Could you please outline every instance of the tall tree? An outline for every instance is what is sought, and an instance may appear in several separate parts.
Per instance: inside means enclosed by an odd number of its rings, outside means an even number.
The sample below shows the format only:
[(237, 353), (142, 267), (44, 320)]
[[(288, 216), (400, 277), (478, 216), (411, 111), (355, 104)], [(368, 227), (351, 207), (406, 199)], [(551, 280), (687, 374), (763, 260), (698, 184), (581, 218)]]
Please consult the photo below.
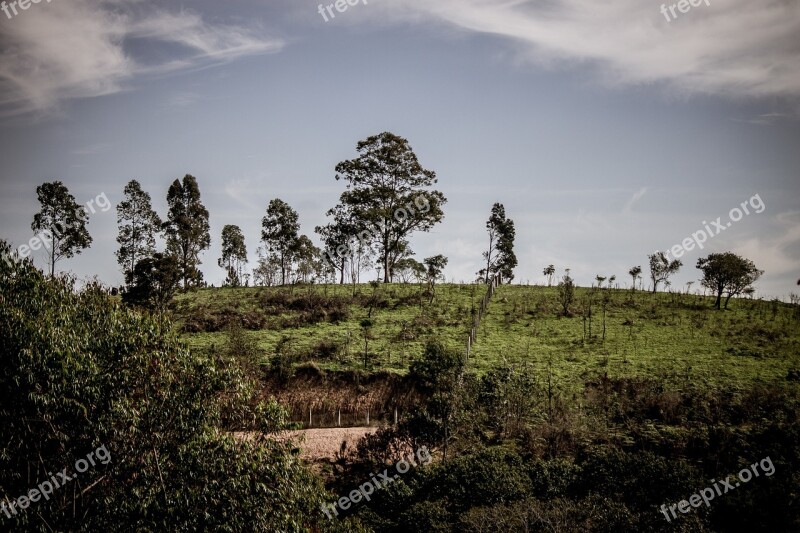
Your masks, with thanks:
[(292, 252), (292, 259), (296, 266), (297, 281), (308, 283), (315, 274), (321, 273), (321, 252), (306, 235), (301, 235), (297, 240)]
[(297, 244), (299, 227), (299, 217), (296, 211), (281, 199), (272, 199), (269, 204), (265, 215), (262, 220), (262, 240), (269, 251), (277, 254), (281, 267), (281, 284), (285, 285), (287, 272), (291, 267), (292, 254)]
[(547, 276), (548, 282), (548, 287), (552, 285), (552, 283), (553, 277), (555, 273), (555, 269), (553, 264), (549, 264), (543, 271), (543, 275)]
[(729, 300), (733, 296), (745, 293), (759, 277), (763, 274), (763, 270), (759, 270), (752, 261), (730, 252), (714, 253), (705, 258), (701, 258), (697, 261), (696, 268), (700, 269), (703, 273), (701, 284), (716, 293), (715, 307), (720, 310), (722, 294), (727, 293), (724, 306), (727, 310)]
[(631, 275), (632, 279), (632, 291), (635, 292), (635, 287), (637, 279), (641, 277), (642, 270), (641, 266), (635, 266), (630, 269), (628, 273)]
[(176, 257), (180, 270), (184, 289), (194, 285), (199, 285), (202, 280), (202, 274), (197, 267), (201, 264), (199, 254), (210, 247), (210, 238), (209, 213), (202, 203), (196, 178), (187, 174), (182, 181), (176, 179), (168, 190), (167, 201), (169, 210), (167, 222), (163, 224), (167, 239), (167, 249), (170, 254)]
[(517, 259), (513, 250), (515, 235), (515, 228), (513, 220), (506, 218), (504, 206), (499, 203), (495, 203), (492, 208), (490, 216), (486, 224), (487, 231), (489, 236), (489, 245), (487, 251), (482, 253), (487, 266), (477, 273), (484, 279), (484, 283), (489, 283), (490, 278), (499, 273), (502, 279), (510, 283), (513, 278), (513, 269), (517, 264)]
[(648, 255), (651, 277), (653, 284), (653, 293), (656, 293), (658, 284), (661, 282), (668, 282), (668, 278), (677, 272), (682, 265), (681, 261), (676, 259), (671, 262), (669, 261), (664, 252), (658, 251), (651, 255)]
[(155, 252), (156, 237), (161, 231), (162, 221), (151, 206), (151, 199), (150, 194), (142, 190), (140, 183), (136, 180), (131, 180), (124, 188), (125, 199), (117, 205), (117, 219), (119, 230), (117, 241), (120, 246), (116, 253), (117, 260), (122, 268), (123, 274), (127, 277), (133, 270), (138, 261), (147, 257), (152, 257)]
[(396, 253), (414, 231), (426, 232), (443, 219), (442, 207), (447, 200), (440, 191), (424, 190), (437, 182), (435, 172), (423, 168), (406, 139), (388, 132), (384, 132), (357, 143), (358, 158), (341, 162), (336, 167), (336, 179), (347, 182), (347, 189), (340, 197), (340, 203), (352, 211), (354, 219), (378, 245), (378, 251), (384, 274), (384, 282), (391, 282), (393, 267), (392, 261), (400, 259)]
[(78, 205), (66, 186), (60, 181), (44, 183), (36, 188), (37, 197), (41, 205), (41, 210), (35, 214), (31, 227), (34, 233), (38, 234), (44, 245), (48, 255), (50, 267), (50, 277), (54, 276), (56, 262), (63, 258), (71, 258), (90, 246), (92, 239), (86, 227), (88, 216), (85, 209)]
[(247, 253), (244, 236), (238, 225), (224, 225), (222, 232), (222, 257), (218, 259), (218, 265), (226, 271), (227, 275), (225, 283), (233, 287), (240, 287), (242, 284), (243, 268), (247, 263)]

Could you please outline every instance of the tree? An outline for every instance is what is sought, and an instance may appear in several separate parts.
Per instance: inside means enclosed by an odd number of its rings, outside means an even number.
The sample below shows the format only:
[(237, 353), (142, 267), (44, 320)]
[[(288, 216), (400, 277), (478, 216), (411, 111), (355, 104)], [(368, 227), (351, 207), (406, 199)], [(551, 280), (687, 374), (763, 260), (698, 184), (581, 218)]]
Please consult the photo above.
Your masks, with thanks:
[(247, 252), (244, 237), (240, 228), (236, 225), (224, 225), (222, 232), (222, 256), (218, 261), (218, 265), (226, 271), (227, 275), (226, 284), (235, 287), (240, 287), (242, 284), (243, 269), (247, 262)]
[(763, 274), (763, 270), (758, 270), (752, 261), (731, 252), (713, 253), (705, 258), (700, 258), (695, 266), (703, 272), (702, 285), (716, 293), (715, 307), (720, 310), (722, 294), (727, 292), (724, 308), (727, 309), (729, 300), (733, 296), (745, 293), (759, 277)]
[(167, 201), (169, 211), (167, 222), (163, 224), (167, 239), (167, 251), (177, 259), (181, 274), (184, 289), (199, 285), (202, 280), (202, 274), (197, 267), (201, 264), (199, 254), (210, 247), (209, 214), (201, 201), (199, 186), (195, 177), (187, 174), (182, 181), (176, 179), (168, 190)]
[[(162, 332), (153, 317), (121, 307), (101, 286), (91, 282), (79, 289), (71, 279), (48, 279), (24, 260), (18, 264), (0, 263), (0, 321), (3, 325), (1, 356), (4, 370), (0, 376), (0, 427), (2, 487), (4, 495), (25, 495), (40, 482), (53, 478), (52, 497), (42, 497), (26, 511), (19, 509), (2, 516), (3, 531), (115, 531), (121, 529), (152, 531), (247, 531), (256, 533), (282, 531), (365, 531), (351, 519), (328, 520), (320, 510), (327, 494), (320, 480), (297, 456), (295, 440), (274, 439), (275, 431), (287, 428), (288, 412), (274, 401), (263, 398), (257, 379), (247, 376), (238, 362), (220, 350), (211, 357), (199, 357), (170, 332)], [(237, 439), (232, 432), (250, 430), (254, 438)], [(69, 466), (57, 484), (53, 473)], [(85, 460), (94, 449), (96, 459)], [(0, 254), (8, 249), (0, 242)]]
[(407, 139), (385, 132), (357, 143), (358, 158), (341, 162), (336, 167), (336, 179), (347, 182), (347, 190), (340, 196), (340, 203), (352, 212), (353, 221), (362, 228), (360, 232), (378, 244), (379, 259), (384, 271), (384, 282), (390, 283), (393, 269), (392, 258), (414, 231), (426, 232), (443, 219), (442, 205), (447, 202), (442, 192), (423, 189), (437, 183), (435, 172), (422, 168)]
[(365, 343), (364, 358), (364, 369), (367, 370), (368, 358), (368, 342), (370, 335), (370, 331), (374, 324), (373, 320), (369, 318), (365, 318), (360, 321), (360, 325), (363, 331)]
[(125, 199), (117, 205), (117, 220), (119, 231), (117, 238), (117, 242), (120, 246), (116, 253), (117, 260), (122, 268), (123, 274), (126, 278), (133, 270), (140, 259), (152, 256), (155, 252), (156, 237), (161, 231), (162, 221), (151, 206), (151, 199), (150, 194), (142, 190), (140, 183), (136, 180), (131, 180), (124, 188)]
[(423, 417), (434, 421), (440, 434), (445, 460), (447, 459), (448, 447), (454, 423), (462, 406), (463, 389), (460, 385), (463, 380), (465, 362), (460, 353), (449, 349), (439, 342), (429, 341), (426, 345), (422, 357), (411, 363), (409, 370), (409, 376), (424, 392), (428, 399), (424, 407)]
[(397, 274), (402, 283), (409, 283), (413, 280), (419, 280), (425, 278), (426, 274), (426, 268), (423, 264), (411, 257), (400, 259), (395, 265), (395, 274)]
[(661, 282), (667, 282), (669, 277), (674, 274), (677, 273), (682, 264), (681, 260), (675, 259), (671, 263), (663, 252), (658, 251), (653, 254), (648, 256), (650, 267), (651, 279), (653, 283), (653, 293), (656, 293), (658, 284)]
[(127, 289), (123, 291), (122, 300), (127, 304), (157, 311), (159, 316), (159, 323), (163, 323), (163, 316), (170, 301), (177, 290), (181, 279), (181, 273), (177, 257), (156, 253), (151, 257), (146, 257), (137, 262), (133, 270), (126, 278)]
[(543, 275), (547, 276), (548, 282), (548, 287), (552, 285), (552, 282), (555, 271), (554, 265), (551, 264), (543, 270)]
[(253, 270), (254, 284), (262, 286), (273, 286), (278, 284), (279, 277), (281, 270), (280, 259), (274, 254), (265, 254), (264, 249), (260, 247), (258, 249), (258, 266)]
[(338, 205), (328, 211), (327, 215), (333, 217), (333, 221), (323, 226), (315, 226), (315, 231), (321, 238), (324, 250), (322, 257), (334, 267), (340, 274), (340, 283), (345, 284), (346, 263), (353, 260), (353, 254), (352, 243), (357, 229), (352, 220), (352, 215), (343, 205)]
[(575, 290), (574, 281), (569, 274), (570, 269), (566, 269), (565, 274), (562, 279), (558, 284), (559, 302), (561, 304), (564, 317), (565, 316), (570, 316), (570, 307), (574, 299), (574, 292)]
[(448, 262), (448, 258), (440, 254), (432, 257), (425, 258), (423, 262), (426, 268), (426, 272), (429, 294), (430, 292), (430, 298), (429, 302), (432, 302), (435, 294), (435, 283), (438, 279), (443, 278), (443, 271)]
[(629, 275), (631, 275), (632, 279), (632, 291), (635, 292), (635, 288), (637, 279), (641, 277), (642, 270), (641, 266), (634, 266), (636, 267), (632, 267), (629, 271)]
[(281, 285), (286, 285), (286, 274), (291, 268), (291, 261), (292, 253), (297, 245), (299, 227), (299, 217), (296, 211), (281, 199), (272, 199), (269, 204), (265, 215), (262, 220), (262, 240), (269, 251), (277, 254), (281, 267)]
[(489, 235), (489, 245), (487, 251), (482, 253), (487, 266), (479, 271), (478, 275), (484, 279), (484, 283), (489, 283), (490, 278), (499, 273), (502, 279), (510, 283), (513, 278), (513, 269), (517, 264), (517, 259), (513, 250), (515, 235), (515, 228), (513, 220), (506, 218), (504, 206), (499, 203), (495, 203), (492, 208), (490, 217), (486, 224), (487, 231)]
[(321, 272), (321, 252), (306, 235), (301, 235), (297, 240), (292, 252), (292, 260), (296, 265), (297, 281), (306, 283), (312, 280), (313, 276)]
[(49, 260), (51, 278), (55, 275), (55, 263), (63, 258), (71, 258), (90, 246), (92, 239), (86, 227), (88, 216), (85, 209), (76, 203), (73, 196), (61, 181), (44, 183), (36, 188), (37, 197), (41, 205), (41, 210), (35, 214), (31, 227), (34, 233), (38, 234), (44, 244)]

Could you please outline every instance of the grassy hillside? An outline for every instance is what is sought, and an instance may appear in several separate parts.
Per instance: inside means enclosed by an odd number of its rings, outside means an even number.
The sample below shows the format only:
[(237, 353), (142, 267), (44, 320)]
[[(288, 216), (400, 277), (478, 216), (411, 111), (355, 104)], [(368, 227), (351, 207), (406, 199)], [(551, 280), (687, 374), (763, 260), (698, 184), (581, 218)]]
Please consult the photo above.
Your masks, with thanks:
[[(561, 315), (556, 287), (510, 285), (499, 287), (481, 324), (468, 366), (480, 374), (501, 365), (525, 365), (539, 377), (550, 373), (563, 391), (577, 392), (587, 380), (606, 374), (610, 377), (656, 377), (678, 385), (689, 379), (698, 384), (738, 387), (758, 381), (786, 380), (789, 371), (800, 368), (800, 313), (797, 307), (777, 302), (739, 299), (730, 301), (729, 310), (714, 310), (713, 299), (694, 295), (577, 288), (570, 318)], [(364, 369), (365, 342), (361, 321), (369, 316), (373, 323), (368, 333), (367, 369), (404, 373), (411, 359), (419, 355), (425, 342), (433, 338), (463, 352), (473, 313), (486, 289), (480, 285), (438, 285), (432, 304), (424, 286), (395, 284), (347, 286), (332, 285), (279, 288), (206, 289), (177, 296), (173, 307), (176, 324), (189, 346), (201, 350), (226, 344), (226, 323), (240, 320), (261, 350), (261, 362), (266, 364), (278, 353), (293, 364), (311, 361), (325, 370)]]

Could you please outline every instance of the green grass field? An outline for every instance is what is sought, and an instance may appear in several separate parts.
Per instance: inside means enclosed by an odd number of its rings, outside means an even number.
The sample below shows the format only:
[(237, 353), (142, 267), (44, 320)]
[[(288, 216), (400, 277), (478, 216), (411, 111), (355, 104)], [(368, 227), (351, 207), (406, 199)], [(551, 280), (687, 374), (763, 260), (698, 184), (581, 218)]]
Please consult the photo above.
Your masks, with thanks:
[[(645, 293), (622, 290), (577, 288), (571, 317), (561, 316), (556, 287), (509, 285), (498, 288), (480, 327), (469, 361), (469, 367), (480, 374), (502, 365), (525, 365), (539, 376), (550, 371), (564, 391), (578, 391), (586, 381), (605, 374), (611, 377), (634, 376), (658, 378), (678, 385), (685, 380), (732, 387), (763, 381), (785, 380), (789, 370), (800, 368), (800, 310), (787, 304), (743, 299), (731, 300), (728, 310), (714, 310), (712, 298), (676, 293)], [(264, 364), (279, 350), (297, 364), (310, 361), (325, 370), (364, 369), (365, 339), (361, 321), (371, 314), (373, 325), (368, 331), (367, 369), (403, 373), (429, 340), (437, 340), (464, 354), (473, 314), (487, 288), (482, 285), (439, 285), (432, 304), (424, 288), (417, 285), (326, 285), (277, 288), (205, 289), (177, 296), (173, 306), (175, 325), (191, 348), (198, 350), (218, 349), (228, 342), (224, 322), (238, 315), (262, 352)], [(591, 299), (591, 321), (587, 315)]]

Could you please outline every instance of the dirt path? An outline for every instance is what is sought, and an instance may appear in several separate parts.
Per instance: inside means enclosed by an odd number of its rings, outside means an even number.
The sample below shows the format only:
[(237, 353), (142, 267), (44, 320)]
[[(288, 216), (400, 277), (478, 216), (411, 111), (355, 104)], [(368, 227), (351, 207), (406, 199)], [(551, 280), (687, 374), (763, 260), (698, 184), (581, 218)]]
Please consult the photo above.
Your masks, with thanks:
[[(282, 433), (279, 438), (290, 438), (298, 440), (302, 458), (311, 461), (323, 459), (335, 459), (336, 455), (340, 450), (343, 442), (347, 442), (347, 449), (353, 449), (358, 441), (364, 436), (376, 431), (377, 427), (351, 427), (349, 428), (324, 428), (290, 431)], [(236, 437), (245, 439), (253, 435), (249, 433), (237, 433)]]
[(340, 450), (343, 442), (347, 443), (348, 449), (353, 449), (358, 441), (364, 436), (375, 432), (377, 427), (354, 427), (350, 428), (327, 428), (300, 430), (288, 433), (293, 438), (305, 437), (300, 444), (302, 450), (301, 455), (304, 459), (315, 460), (328, 458), (333, 459)]

